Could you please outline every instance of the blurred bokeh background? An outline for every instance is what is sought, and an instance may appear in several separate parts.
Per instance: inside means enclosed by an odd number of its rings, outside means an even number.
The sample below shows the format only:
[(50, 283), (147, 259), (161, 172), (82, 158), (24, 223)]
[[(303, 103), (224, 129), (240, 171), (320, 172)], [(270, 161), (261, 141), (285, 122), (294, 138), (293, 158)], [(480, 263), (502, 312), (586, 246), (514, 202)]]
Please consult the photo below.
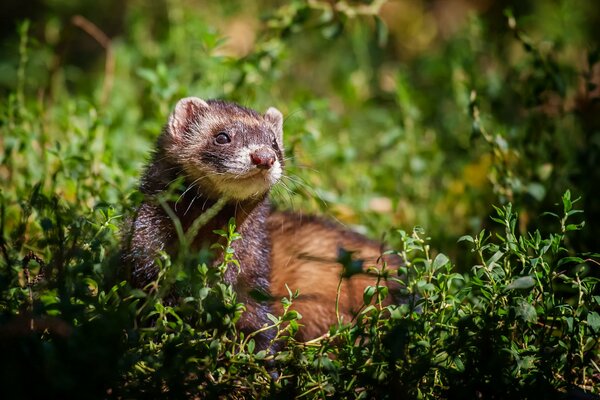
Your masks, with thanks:
[[(389, 230), (424, 226), (435, 247), (459, 259), (457, 238), (489, 226), (494, 204), (514, 203), (519, 213), (520, 231), (557, 225), (556, 219), (541, 216), (542, 211), (557, 211), (561, 193), (568, 189), (582, 200), (575, 205), (585, 210), (586, 227), (570, 244), (577, 251), (598, 250), (600, 242), (598, 186), (600, 182), (600, 63), (600, 3), (587, 0), (514, 1), (502, 0), (407, 0), (338, 2), (313, 0), (271, 1), (227, 1), (173, 0), (161, 1), (113, 0), (98, 2), (58, 0), (4, 0), (0, 6), (0, 92), (3, 111), (0, 176), (6, 197), (26, 196), (34, 181), (60, 194), (65, 200), (92, 207), (100, 202), (123, 206), (135, 188), (141, 168), (174, 102), (185, 95), (227, 99), (261, 110), (273, 105), (284, 112), (289, 176), (273, 195), (280, 207), (327, 214), (376, 238)], [(15, 115), (25, 122), (8, 133)]]

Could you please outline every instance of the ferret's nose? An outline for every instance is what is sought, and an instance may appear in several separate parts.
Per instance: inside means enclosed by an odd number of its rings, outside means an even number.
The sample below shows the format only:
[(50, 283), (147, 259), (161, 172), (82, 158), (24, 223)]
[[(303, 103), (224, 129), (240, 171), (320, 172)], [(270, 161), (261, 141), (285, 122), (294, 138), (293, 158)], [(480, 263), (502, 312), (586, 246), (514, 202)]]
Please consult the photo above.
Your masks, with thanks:
[(275, 153), (271, 150), (267, 148), (261, 148), (256, 150), (250, 154), (251, 162), (259, 168), (262, 169), (270, 169), (274, 163), (276, 158)]

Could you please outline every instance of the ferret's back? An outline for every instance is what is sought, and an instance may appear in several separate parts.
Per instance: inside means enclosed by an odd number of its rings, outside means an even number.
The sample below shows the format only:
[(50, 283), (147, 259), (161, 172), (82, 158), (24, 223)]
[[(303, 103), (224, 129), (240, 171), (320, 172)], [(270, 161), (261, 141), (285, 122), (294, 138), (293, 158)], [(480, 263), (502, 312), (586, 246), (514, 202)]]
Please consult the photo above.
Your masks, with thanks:
[(270, 215), (267, 224), (272, 243), (271, 258), (271, 292), (276, 301), (288, 295), (286, 284), (292, 291), (299, 290), (300, 295), (294, 302), (292, 307), (304, 317), (298, 322), (306, 326), (300, 330), (298, 340), (308, 340), (326, 333), (331, 325), (336, 323), (335, 305), (337, 288), (342, 270), (342, 266), (337, 260), (340, 248), (354, 253), (352, 258), (363, 261), (363, 273), (357, 274), (342, 282), (340, 299), (340, 314), (346, 323), (350, 321), (363, 304), (363, 294), (365, 287), (377, 285), (377, 278), (375, 274), (365, 272), (370, 265), (382, 268), (384, 258), (389, 268), (398, 269), (400, 261), (398, 257), (392, 256), (381, 257), (383, 250), (380, 243), (370, 240), (359, 234), (343, 228), (337, 224), (317, 217), (287, 212), (275, 212)]

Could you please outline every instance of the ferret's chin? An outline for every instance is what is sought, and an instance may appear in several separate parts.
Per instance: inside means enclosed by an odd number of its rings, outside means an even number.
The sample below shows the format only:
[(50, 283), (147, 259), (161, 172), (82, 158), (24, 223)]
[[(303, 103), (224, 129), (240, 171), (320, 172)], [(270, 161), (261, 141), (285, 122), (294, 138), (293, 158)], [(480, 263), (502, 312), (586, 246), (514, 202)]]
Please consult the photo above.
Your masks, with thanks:
[(271, 173), (266, 174), (260, 173), (254, 173), (247, 177), (237, 177), (234, 179), (224, 179), (218, 183), (219, 191), (226, 197), (237, 200), (247, 200), (259, 197), (263, 195), (270, 190), (271, 186), (276, 182), (275, 176), (274, 178)]

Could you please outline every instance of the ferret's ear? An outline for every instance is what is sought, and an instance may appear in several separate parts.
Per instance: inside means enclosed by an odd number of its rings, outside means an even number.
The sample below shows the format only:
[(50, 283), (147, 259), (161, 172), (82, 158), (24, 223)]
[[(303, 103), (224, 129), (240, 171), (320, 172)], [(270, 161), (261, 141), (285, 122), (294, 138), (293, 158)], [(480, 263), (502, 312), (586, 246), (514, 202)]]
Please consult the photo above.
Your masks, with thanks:
[(265, 119), (271, 123), (274, 127), (279, 139), (280, 143), (282, 142), (283, 132), (283, 116), (281, 112), (277, 109), (273, 107), (267, 109), (264, 115)]
[(168, 124), (169, 133), (175, 137), (181, 137), (184, 133), (189, 125), (203, 108), (207, 108), (210, 106), (203, 100), (196, 97), (187, 97), (178, 101), (173, 111), (169, 117)]

